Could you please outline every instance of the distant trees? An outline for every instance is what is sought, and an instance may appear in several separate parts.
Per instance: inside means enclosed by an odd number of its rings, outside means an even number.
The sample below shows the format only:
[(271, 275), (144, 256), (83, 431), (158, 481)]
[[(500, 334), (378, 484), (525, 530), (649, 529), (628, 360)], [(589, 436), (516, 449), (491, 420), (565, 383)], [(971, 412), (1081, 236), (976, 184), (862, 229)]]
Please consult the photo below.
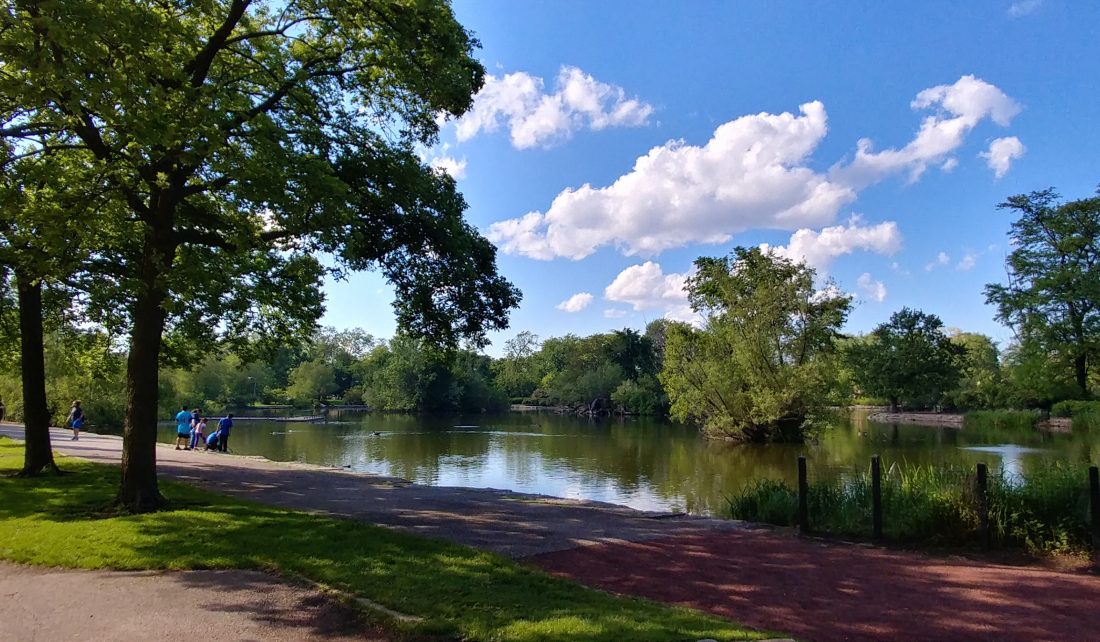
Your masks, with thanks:
[(699, 258), (695, 264), (697, 272), (688, 282), (690, 305), (704, 316), (704, 327), (697, 330), (683, 323), (668, 326), (664, 365), (660, 378), (670, 398), (673, 417), (700, 422), (707, 433), (749, 441), (801, 441), (825, 403), (835, 371), (835, 341), (850, 308), (850, 299), (828, 289), (821, 291), (814, 286), (814, 269), (757, 249), (738, 248), (726, 258)]
[(878, 326), (871, 332), (869, 341), (849, 345), (848, 355), (856, 382), (865, 393), (887, 399), (893, 412), (904, 402), (926, 407), (937, 402), (943, 394), (956, 386), (959, 376), (959, 360), (966, 350), (952, 341), (943, 330), (943, 322), (935, 315), (908, 308), (904, 308), (891, 316), (890, 320)]
[(997, 306), (997, 319), (1013, 328), (1025, 352), (1036, 350), (1055, 358), (1052, 366), (1070, 370), (1081, 397), (1089, 396), (1089, 372), (1100, 354), (1100, 196), (1060, 203), (1059, 196), (1052, 188), (1010, 197), (998, 207), (1015, 212), (1019, 217), (1012, 225), (1010, 236), (1013, 249), (1007, 258), (1008, 284), (988, 284), (985, 291), (987, 302)]

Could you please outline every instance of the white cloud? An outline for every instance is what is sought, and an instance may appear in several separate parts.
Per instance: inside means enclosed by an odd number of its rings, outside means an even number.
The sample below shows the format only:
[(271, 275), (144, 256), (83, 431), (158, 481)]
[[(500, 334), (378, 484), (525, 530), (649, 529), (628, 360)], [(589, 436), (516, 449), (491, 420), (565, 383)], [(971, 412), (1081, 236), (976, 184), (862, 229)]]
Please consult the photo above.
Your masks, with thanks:
[(874, 280), (869, 273), (862, 273), (857, 280), (857, 287), (860, 293), (872, 300), (878, 302), (882, 302), (886, 298), (887, 290), (883, 282)]
[(936, 268), (948, 265), (951, 261), (950, 255), (942, 251), (937, 254), (936, 258), (925, 266), (925, 271), (931, 271)]
[(629, 304), (635, 311), (648, 310), (659, 310), (666, 319), (686, 322), (698, 326), (702, 324), (702, 317), (691, 308), (685, 284), (692, 273), (675, 273), (665, 274), (659, 264), (650, 261), (643, 264), (630, 266), (622, 271), (605, 289), (604, 298), (611, 301)]
[(627, 315), (628, 313), (627, 311), (619, 309), (612, 308), (604, 310), (603, 314), (604, 318), (612, 319), (616, 319), (621, 318)]
[(765, 251), (769, 251), (795, 261), (802, 261), (820, 271), (826, 270), (833, 260), (839, 256), (849, 254), (856, 250), (864, 250), (885, 255), (892, 255), (902, 248), (902, 236), (895, 222), (886, 222), (871, 226), (863, 226), (860, 216), (852, 216), (847, 225), (827, 227), (818, 232), (808, 229), (800, 229), (793, 234), (786, 246), (771, 247), (765, 244), (760, 247)]
[(573, 295), (568, 299), (558, 304), (555, 308), (570, 313), (575, 313), (584, 310), (593, 300), (593, 295), (586, 292), (582, 292)]
[(466, 141), (483, 132), (494, 132), (506, 121), (514, 148), (525, 149), (538, 146), (547, 147), (569, 138), (574, 132), (586, 127), (596, 130), (612, 127), (635, 127), (647, 124), (654, 108), (636, 98), (628, 98), (621, 87), (600, 82), (576, 67), (564, 66), (558, 75), (554, 93), (544, 93), (544, 79), (522, 72), (517, 72), (498, 77), (487, 74), (484, 86), (475, 97), (473, 107), (456, 122), (456, 136), (459, 141)]
[(975, 266), (978, 257), (976, 254), (967, 252), (959, 261), (954, 268), (959, 271), (968, 271)]
[(466, 175), (467, 160), (464, 156), (460, 161), (448, 156), (440, 156), (430, 161), (430, 166), (443, 171), (456, 180), (464, 179)]
[(1013, 18), (1019, 18), (1031, 14), (1040, 8), (1043, 4), (1043, 0), (1019, 0), (1012, 3), (1008, 10), (1008, 15)]
[(954, 170), (958, 166), (959, 162), (957, 158), (952, 157), (944, 161), (940, 167), (941, 171), (948, 173)]
[(1027, 149), (1017, 137), (997, 138), (991, 142), (987, 151), (978, 155), (986, 159), (987, 164), (995, 173), (996, 178), (1001, 178), (1009, 170), (1013, 160), (1021, 158)]
[(858, 189), (874, 183), (890, 175), (901, 172), (907, 173), (910, 181), (918, 180), (929, 166), (947, 164), (949, 170), (954, 167), (950, 162), (951, 156), (963, 143), (966, 135), (986, 117), (1006, 127), (1020, 110), (1020, 106), (997, 87), (969, 74), (951, 85), (941, 85), (921, 91), (911, 103), (913, 110), (934, 110), (933, 115), (925, 117), (915, 138), (901, 149), (891, 148), (875, 153), (871, 139), (858, 140), (856, 156), (848, 165), (834, 167), (830, 172), (833, 178)]
[(674, 305), (687, 305), (686, 281), (689, 275), (674, 273), (665, 275), (659, 263), (648, 261), (643, 264), (626, 267), (605, 289), (604, 297), (611, 301), (630, 304), (635, 311), (660, 308), (665, 309)]
[(705, 146), (692, 146), (681, 140), (669, 141), (638, 158), (631, 170), (606, 187), (583, 186), (562, 190), (544, 213), (537, 211), (490, 225), (488, 236), (506, 252), (546, 260), (558, 257), (581, 259), (610, 244), (626, 255), (652, 256), (668, 249), (698, 243), (725, 243), (736, 233), (751, 229), (807, 230), (827, 225), (867, 186), (894, 173), (906, 173), (914, 181), (930, 166), (948, 164), (967, 133), (985, 117), (1005, 126), (1019, 110), (1019, 106), (996, 87), (969, 75), (954, 83), (921, 91), (911, 105), (917, 109), (936, 109), (924, 121), (914, 140), (903, 148), (873, 152), (869, 139), (860, 140), (854, 160), (823, 173), (808, 167), (810, 158), (828, 131), (825, 107), (817, 101), (801, 105), (798, 113), (747, 115), (720, 125)]

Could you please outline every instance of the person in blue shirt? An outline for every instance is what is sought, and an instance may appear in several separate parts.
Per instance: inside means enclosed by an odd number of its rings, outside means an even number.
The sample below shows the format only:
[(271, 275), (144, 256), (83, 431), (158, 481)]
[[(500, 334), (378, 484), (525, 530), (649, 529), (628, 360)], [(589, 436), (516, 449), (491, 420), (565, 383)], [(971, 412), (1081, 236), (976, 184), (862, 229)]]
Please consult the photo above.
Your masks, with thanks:
[(191, 425), (192, 415), (188, 410), (187, 406), (182, 406), (180, 411), (175, 417), (177, 424), (177, 431), (176, 450), (181, 450), (181, 446), (188, 446), (191, 435)]
[(227, 452), (228, 439), (233, 425), (233, 414), (229, 413), (223, 418), (218, 421), (218, 450), (221, 452)]
[(81, 406), (81, 401), (77, 400), (72, 402), (71, 410), (67, 418), (69, 426), (73, 431), (72, 441), (79, 440), (79, 433), (85, 422), (85, 414)]

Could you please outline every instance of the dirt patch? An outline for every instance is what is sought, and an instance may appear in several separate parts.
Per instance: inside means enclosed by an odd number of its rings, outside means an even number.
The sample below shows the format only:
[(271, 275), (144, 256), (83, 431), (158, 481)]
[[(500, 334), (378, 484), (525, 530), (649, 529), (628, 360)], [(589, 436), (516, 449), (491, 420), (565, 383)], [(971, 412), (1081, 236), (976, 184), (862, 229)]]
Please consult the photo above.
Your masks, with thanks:
[(356, 612), (316, 590), (284, 583), (262, 572), (236, 570), (167, 572), (127, 572), (67, 570), (0, 564), (0, 642), (67, 639), (131, 641), (160, 640), (190, 642), (197, 640), (224, 642), (243, 640), (331, 642), (371, 641), (383, 642), (389, 639), (379, 627), (365, 623)]
[(866, 641), (1015, 641), (1095, 639), (1100, 623), (1100, 577), (968, 562), (863, 546), (819, 542), (775, 531), (740, 530), (670, 538), (634, 543), (605, 544), (536, 556), (530, 560), (543, 570), (618, 594), (633, 595), (703, 610), (758, 628), (783, 631), (814, 642)]

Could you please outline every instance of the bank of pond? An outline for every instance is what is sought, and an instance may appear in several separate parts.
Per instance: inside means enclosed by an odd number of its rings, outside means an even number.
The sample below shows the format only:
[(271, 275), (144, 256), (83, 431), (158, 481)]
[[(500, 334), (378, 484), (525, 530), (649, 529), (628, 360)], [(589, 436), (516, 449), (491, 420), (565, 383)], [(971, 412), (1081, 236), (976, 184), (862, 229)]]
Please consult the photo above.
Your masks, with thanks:
[[(818, 437), (804, 444), (736, 444), (702, 438), (696, 428), (645, 417), (590, 420), (539, 412), (457, 417), (401, 415), (345, 410), (328, 411), (324, 423), (284, 422), (275, 419), (305, 414), (292, 409), (266, 410), (274, 417), (237, 423), (231, 444), (233, 452), (281, 461), (296, 461), (403, 478), (420, 484), (496, 489), (625, 505), (638, 509), (741, 518), (778, 524), (794, 524), (790, 498), (797, 487), (797, 459), (806, 456), (811, 487), (811, 512), (815, 531), (853, 537), (868, 536), (870, 504), (865, 501), (871, 455), (880, 455), (884, 472), (885, 536), (886, 540), (951, 546), (975, 542), (975, 510), (969, 489), (978, 463), (988, 464), (990, 474), (990, 511), (996, 531), (994, 545), (1056, 551), (1082, 550), (1087, 536), (1087, 465), (1100, 461), (1100, 430), (1078, 429), (1063, 433), (1035, 429), (1035, 422), (967, 421), (963, 428), (869, 422), (870, 409), (839, 413)], [(174, 438), (172, 426), (163, 426), (162, 442)], [(243, 408), (237, 414), (255, 414)]]

